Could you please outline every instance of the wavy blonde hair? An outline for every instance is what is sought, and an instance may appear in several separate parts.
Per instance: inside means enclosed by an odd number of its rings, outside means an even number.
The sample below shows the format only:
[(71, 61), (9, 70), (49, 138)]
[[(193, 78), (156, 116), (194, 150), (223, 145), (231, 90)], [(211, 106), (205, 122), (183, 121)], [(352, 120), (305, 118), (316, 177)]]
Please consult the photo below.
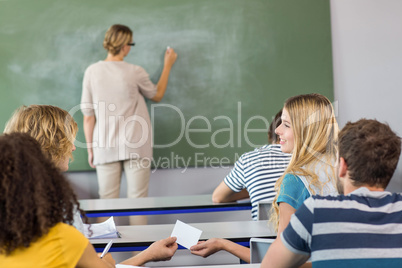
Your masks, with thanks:
[(71, 115), (66, 111), (55, 106), (47, 105), (32, 105), (28, 106), (23, 106), (17, 109), (7, 123), (5, 128), (4, 133), (9, 133), (16, 132), (27, 133), (39, 142), (44, 153), (57, 166), (67, 157), (73, 160), (72, 151), (73, 144), (78, 130), (77, 124)]
[(130, 28), (124, 25), (116, 24), (110, 27), (107, 31), (103, 42), (103, 46), (107, 51), (113, 55), (115, 55), (119, 54), (124, 45), (126, 45), (130, 42), (131, 42), (133, 34)]
[(321, 194), (315, 192), (311, 185), (313, 185), (320, 189), (324, 186), (316, 173), (316, 169), (318, 164), (322, 163), (328, 167), (324, 170), (328, 179), (326, 183), (332, 183), (335, 187), (336, 181), (334, 165), (337, 155), (337, 142), (339, 130), (332, 104), (325, 96), (318, 94), (309, 94), (305, 95), (300, 95), (290, 98), (285, 102), (284, 107), (289, 114), (293, 132), (294, 140), (294, 146), (291, 159), (289, 164), (283, 175), (279, 178), (275, 185), (275, 189), (277, 193), (273, 201), (271, 217), (270, 220), (276, 224), (276, 230), (279, 224), (279, 207), (276, 201), (280, 192), (280, 189), (284, 176), (289, 173), (306, 177), (310, 186), (310, 191), (314, 194)]

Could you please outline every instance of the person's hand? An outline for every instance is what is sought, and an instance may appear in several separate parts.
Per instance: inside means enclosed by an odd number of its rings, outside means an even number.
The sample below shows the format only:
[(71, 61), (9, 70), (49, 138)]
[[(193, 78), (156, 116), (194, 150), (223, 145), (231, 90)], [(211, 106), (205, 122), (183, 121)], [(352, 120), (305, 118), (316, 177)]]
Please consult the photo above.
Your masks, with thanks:
[(93, 168), (97, 168), (96, 167), (93, 163), (93, 150), (91, 149), (89, 150), (88, 151), (88, 161), (89, 165)]
[(206, 241), (199, 241), (197, 245), (192, 246), (190, 249), (192, 254), (204, 257), (205, 258), (223, 249), (222, 240), (222, 239), (217, 238), (213, 238)]
[[(101, 260), (109, 264), (110, 265), (112, 266), (110, 267), (115, 267), (115, 261), (110, 253), (107, 253), (106, 256), (105, 254)], [(100, 257), (101, 255), (101, 253), (96, 254)]]
[(174, 50), (173, 48), (168, 48), (165, 53), (164, 59), (164, 63), (167, 67), (171, 68), (175, 62), (177, 58), (177, 54)]
[(148, 256), (149, 256), (147, 262), (150, 261), (163, 261), (170, 260), (175, 253), (178, 247), (177, 243), (176, 242), (177, 237), (171, 237), (157, 241), (152, 244), (145, 250)]

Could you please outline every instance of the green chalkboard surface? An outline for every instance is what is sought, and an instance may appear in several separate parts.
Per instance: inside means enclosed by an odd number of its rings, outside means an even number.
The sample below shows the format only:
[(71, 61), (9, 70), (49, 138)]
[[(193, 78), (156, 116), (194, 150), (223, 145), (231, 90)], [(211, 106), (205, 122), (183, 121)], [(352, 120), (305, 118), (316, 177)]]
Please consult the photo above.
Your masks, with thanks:
[(299, 94), (317, 92), (333, 99), (333, 86), (329, 0), (117, 0), (2, 0), (0, 4), (0, 123), (2, 128), (15, 109), (22, 104), (53, 104), (70, 111), (80, 126), (74, 162), (70, 166), (70, 170), (89, 170), (82, 128), (82, 115), (79, 109), (83, 73), (87, 66), (107, 56), (102, 44), (105, 32), (110, 25), (117, 23), (128, 25), (134, 32), (135, 46), (125, 61), (145, 67), (153, 82), (157, 82), (162, 69), (163, 55), (167, 46), (173, 47), (178, 54), (178, 59), (172, 70), (166, 94), (163, 100), (158, 104), (147, 102), (153, 123), (154, 141), (154, 168), (199, 167), (233, 164), (242, 153), (267, 143), (267, 128), (273, 117), (288, 97)]

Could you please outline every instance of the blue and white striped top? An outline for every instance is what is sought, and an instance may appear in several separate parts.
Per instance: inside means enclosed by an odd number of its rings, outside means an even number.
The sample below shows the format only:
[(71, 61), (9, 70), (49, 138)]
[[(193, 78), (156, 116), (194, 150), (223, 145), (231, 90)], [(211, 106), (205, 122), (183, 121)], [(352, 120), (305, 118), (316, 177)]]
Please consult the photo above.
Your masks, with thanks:
[(310, 255), (314, 267), (402, 267), (402, 195), (385, 192), (374, 192), (362, 187), (348, 195), (330, 196), (314, 196), (306, 200), (292, 217), (290, 223), (281, 235), (281, 239), (285, 246), (294, 253)]
[(281, 151), (280, 145), (275, 144), (273, 145), (266, 145), (253, 151), (243, 154), (235, 164), (233, 169), (224, 179), (225, 184), (234, 192), (239, 192), (246, 187), (249, 193), (252, 206), (252, 210), (251, 212), (253, 220), (257, 219), (258, 202), (263, 200), (265, 201), (269, 201), (274, 199), (276, 193), (274, 187), (277, 180), (284, 172), (291, 158), (291, 154), (286, 154)]

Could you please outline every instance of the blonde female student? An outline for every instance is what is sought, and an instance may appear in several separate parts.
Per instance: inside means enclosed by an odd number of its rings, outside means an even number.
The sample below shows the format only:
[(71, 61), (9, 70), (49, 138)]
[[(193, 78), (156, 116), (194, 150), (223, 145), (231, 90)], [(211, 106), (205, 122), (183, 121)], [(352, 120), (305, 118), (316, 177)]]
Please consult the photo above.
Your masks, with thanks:
[[(86, 219), (84, 212), (80, 208), (77, 199), (66, 179), (59, 172), (68, 170), (68, 165), (75, 147), (74, 142), (78, 129), (77, 124), (68, 112), (58, 107), (49, 105), (32, 105), (19, 107), (7, 123), (4, 133), (10, 134), (1, 138), (1, 161), (0, 170), (4, 170), (0, 177), (0, 192), (5, 200), (0, 200), (0, 204), (4, 204), (5, 210), (0, 212), (0, 230), (0, 260), (0, 264), (7, 264), (3, 267), (114, 267), (114, 261), (110, 254), (100, 261), (89, 241), (77, 229), (67, 224), (73, 224), (76, 219), (77, 211)], [(155, 242), (148, 248), (139, 254), (121, 263), (123, 264), (142, 265), (150, 261), (157, 261), (170, 259), (177, 249), (176, 238), (170, 237)], [(67, 243), (65, 248), (57, 247), (58, 239)], [(39, 143), (39, 153), (36, 147), (30, 136)], [(50, 253), (55, 257), (49, 258), (45, 255)], [(45, 250), (42, 243), (48, 243)], [(24, 147), (33, 147), (25, 151)], [(11, 147), (4, 146), (10, 142)], [(24, 156), (24, 159), (17, 158)], [(113, 266), (108, 265), (113, 262)], [(17, 135), (21, 133), (26, 135)]]
[(273, 203), (273, 211), (271, 219), (275, 224), (279, 235), (288, 225), (291, 216), (301, 205), (307, 198), (313, 195), (322, 195), (337, 194), (335, 168), (337, 150), (336, 145), (339, 130), (331, 102), (325, 96), (318, 94), (309, 94), (292, 97), (286, 101), (283, 109), (282, 120), (282, 124), (276, 129), (276, 133), (280, 136), (281, 151), (292, 153), (290, 162), (282, 177), (277, 182), (275, 186), (277, 193)]
[[(279, 137), (282, 152), (292, 154), (290, 162), (282, 177), (276, 183), (277, 194), (273, 203), (274, 210), (271, 218), (280, 234), (290, 221), (290, 217), (303, 202), (308, 197), (315, 194), (325, 195), (330, 194), (336, 194), (334, 165), (336, 158), (336, 144), (338, 132), (338, 127), (331, 102), (325, 96), (318, 94), (300, 95), (290, 98), (285, 102), (281, 118), (282, 122), (275, 132)], [(228, 251), (246, 262), (250, 262), (250, 250), (233, 242), (223, 239), (214, 238), (201, 242), (190, 249), (193, 254), (206, 257), (220, 250)]]

